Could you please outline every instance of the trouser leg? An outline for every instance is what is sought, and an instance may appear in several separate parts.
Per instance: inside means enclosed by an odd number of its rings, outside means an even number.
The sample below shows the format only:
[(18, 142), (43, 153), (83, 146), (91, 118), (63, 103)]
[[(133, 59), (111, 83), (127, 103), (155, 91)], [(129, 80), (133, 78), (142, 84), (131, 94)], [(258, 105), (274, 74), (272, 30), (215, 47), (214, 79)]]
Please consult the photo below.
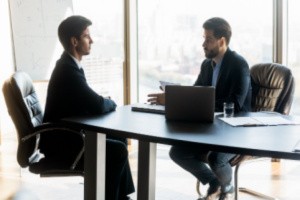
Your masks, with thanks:
[(236, 155), (234, 154), (225, 153), (213, 152), (209, 152), (208, 157), (208, 162), (211, 169), (218, 179), (221, 185), (226, 185), (231, 183), (232, 175), (232, 168), (230, 164), (230, 160)]
[[(127, 199), (126, 196), (132, 193), (135, 192), (134, 181), (133, 183), (132, 173), (130, 167), (129, 161), (127, 155), (126, 162), (122, 171), (121, 174), (119, 186), (119, 200)], [(125, 145), (127, 149), (127, 140), (126, 138), (110, 137), (109, 138), (109, 139), (115, 141), (119, 141), (125, 144)]]
[(126, 145), (122, 142), (114, 140), (109, 140), (108, 138), (106, 145), (106, 195), (105, 199), (110, 200), (120, 200), (119, 196), (120, 186), (122, 176), (128, 157), (128, 153)]
[(129, 163), (128, 159), (124, 167), (121, 177), (120, 187), (119, 194), (120, 197), (124, 197), (134, 192), (135, 190), (132, 175)]
[(206, 163), (207, 155), (209, 151), (205, 150), (202, 150), (198, 148), (190, 148), (178, 146), (172, 146), (169, 154), (172, 160), (184, 169), (188, 171), (198, 179), (202, 184), (206, 184), (216, 178), (214, 174), (211, 170), (207, 165)]

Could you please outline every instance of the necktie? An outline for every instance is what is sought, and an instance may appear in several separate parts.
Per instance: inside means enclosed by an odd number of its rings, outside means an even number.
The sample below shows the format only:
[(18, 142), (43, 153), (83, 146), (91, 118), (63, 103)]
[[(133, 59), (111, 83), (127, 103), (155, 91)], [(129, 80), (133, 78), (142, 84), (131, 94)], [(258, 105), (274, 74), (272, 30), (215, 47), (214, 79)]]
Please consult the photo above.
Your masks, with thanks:
[(216, 87), (218, 75), (218, 70), (216, 68), (216, 64), (213, 60), (212, 63), (211, 62), (213, 69), (212, 83), (213, 84), (211, 85)]
[(79, 69), (83, 75), (85, 75), (84, 71), (82, 67), (79, 68), (81, 69)]

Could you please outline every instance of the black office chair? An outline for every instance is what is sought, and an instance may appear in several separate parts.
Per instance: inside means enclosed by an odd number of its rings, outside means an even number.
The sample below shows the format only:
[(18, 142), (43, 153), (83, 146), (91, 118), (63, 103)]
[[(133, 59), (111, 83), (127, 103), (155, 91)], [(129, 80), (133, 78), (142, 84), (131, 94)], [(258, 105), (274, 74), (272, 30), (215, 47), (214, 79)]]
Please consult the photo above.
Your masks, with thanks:
[[(295, 86), (294, 79), (290, 69), (280, 64), (274, 63), (255, 64), (250, 70), (251, 77), (252, 93), (252, 112), (264, 111), (282, 113), (280, 114), (288, 115), (290, 111), (292, 103)], [(252, 190), (238, 186), (238, 171), (241, 165), (245, 160), (249, 160), (259, 158), (247, 155), (238, 155), (231, 160), (231, 166), (235, 167), (234, 175), (235, 195), (235, 200), (238, 200), (238, 192), (244, 192), (267, 199), (277, 199)], [(200, 184), (197, 180), (196, 189), (200, 197), (202, 196), (200, 192)]]
[[(294, 79), (290, 69), (280, 64), (274, 63), (255, 64), (250, 70), (252, 85), (252, 112), (263, 111), (276, 112), (284, 115), (288, 115), (290, 111), (292, 104), (295, 87)], [(236, 181), (236, 192), (239, 191), (244, 192), (267, 199), (277, 199), (270, 196), (265, 195), (256, 191), (241, 187), (239, 188)], [(238, 171), (240, 166), (243, 162), (239, 162), (236, 166), (235, 173), (236, 178), (238, 178)], [(252, 159), (259, 158), (257, 157), (247, 157)], [(275, 157), (273, 161), (278, 161)]]
[[(8, 111), (16, 128), (18, 138), (17, 161), (22, 168), (28, 167), (32, 173), (38, 174), (42, 177), (53, 176), (83, 176), (83, 167), (78, 167), (77, 165), (84, 152), (84, 136), (83, 132), (66, 128), (60, 124), (48, 123), (42, 123), (43, 117), (43, 113), (31, 79), (25, 72), (19, 71), (14, 73), (11, 77), (6, 80), (3, 86), (3, 92)], [(82, 144), (83, 144), (82, 148), (76, 157), (76, 158), (72, 164), (65, 162), (60, 158), (59, 159), (54, 157), (50, 158), (44, 157), (39, 151), (39, 139), (41, 134), (51, 134), (58, 130), (64, 130), (71, 134), (78, 134), (83, 140)]]

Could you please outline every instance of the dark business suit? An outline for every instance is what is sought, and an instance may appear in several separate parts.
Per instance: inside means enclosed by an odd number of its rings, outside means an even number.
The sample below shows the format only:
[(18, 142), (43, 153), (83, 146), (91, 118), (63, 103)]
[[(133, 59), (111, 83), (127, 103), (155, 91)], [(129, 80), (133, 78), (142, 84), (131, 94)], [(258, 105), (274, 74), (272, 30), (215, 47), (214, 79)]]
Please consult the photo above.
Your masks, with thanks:
[[(68, 53), (64, 52), (61, 57), (57, 62), (49, 82), (44, 117), (44, 122), (54, 122), (66, 117), (74, 116), (93, 115), (103, 114), (115, 110), (116, 106), (115, 102), (107, 98), (102, 97), (96, 93), (88, 86), (83, 70), (79, 68), (74, 60)], [(134, 188), (128, 161), (127, 141), (115, 138), (107, 140), (106, 173), (106, 199), (109, 200), (125, 199), (125, 196), (133, 192)], [(41, 137), (40, 144), (41, 151), (47, 156), (60, 156), (64, 159), (69, 158), (71, 164), (82, 146), (82, 142), (81, 138), (62, 132), (60, 132), (54, 136), (53, 134)], [(79, 166), (82, 167), (83, 158)]]
[[(201, 183), (205, 184), (210, 183), (210, 184), (218, 182), (222, 187), (222, 192), (228, 192), (225, 188), (230, 184), (232, 175), (232, 169), (229, 161), (236, 155), (232, 154), (209, 151), (209, 149), (205, 149), (201, 146), (192, 147), (178, 146), (172, 146), (170, 153), (171, 159), (183, 168), (195, 176)], [(236, 112), (241, 111), (250, 111), (251, 101), (251, 87), (249, 67), (243, 57), (232, 51), (228, 48), (224, 55), (221, 65), (217, 80), (215, 99), (215, 112), (222, 112), (224, 102), (234, 102)], [(211, 59), (205, 59), (202, 64), (200, 73), (194, 85), (199, 86), (212, 86), (213, 67)], [(206, 163), (210, 165), (207, 167)]]
[[(223, 102), (234, 102), (236, 112), (243, 111), (250, 111), (251, 107), (251, 83), (250, 76), (249, 67), (247, 63), (244, 58), (237, 54), (236, 52), (232, 51), (228, 48), (224, 55), (219, 73), (217, 80), (215, 102), (215, 112), (223, 112)], [(194, 85), (199, 86), (212, 86), (212, 76), (213, 72), (212, 61), (211, 59), (205, 59), (202, 64), (200, 73)]]

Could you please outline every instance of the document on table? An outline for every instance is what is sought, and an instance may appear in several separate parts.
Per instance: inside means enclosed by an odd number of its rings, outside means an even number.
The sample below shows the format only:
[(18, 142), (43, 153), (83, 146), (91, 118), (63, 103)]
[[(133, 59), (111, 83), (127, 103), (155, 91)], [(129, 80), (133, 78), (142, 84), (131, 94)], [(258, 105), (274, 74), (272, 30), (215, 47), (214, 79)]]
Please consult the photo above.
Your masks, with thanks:
[(169, 82), (165, 81), (159, 81), (160, 83), (160, 87), (164, 92), (165, 90), (166, 85), (179, 85), (181, 84)]
[(293, 125), (300, 124), (300, 123), (285, 118), (281, 116), (258, 116), (256, 117), (237, 117), (223, 118), (225, 117), (219, 118), (219, 119), (233, 126), (246, 126), (244, 127), (251, 126), (265, 126), (284, 125)]
[(294, 152), (300, 153), (300, 141), (298, 141), (295, 146), (294, 148)]

